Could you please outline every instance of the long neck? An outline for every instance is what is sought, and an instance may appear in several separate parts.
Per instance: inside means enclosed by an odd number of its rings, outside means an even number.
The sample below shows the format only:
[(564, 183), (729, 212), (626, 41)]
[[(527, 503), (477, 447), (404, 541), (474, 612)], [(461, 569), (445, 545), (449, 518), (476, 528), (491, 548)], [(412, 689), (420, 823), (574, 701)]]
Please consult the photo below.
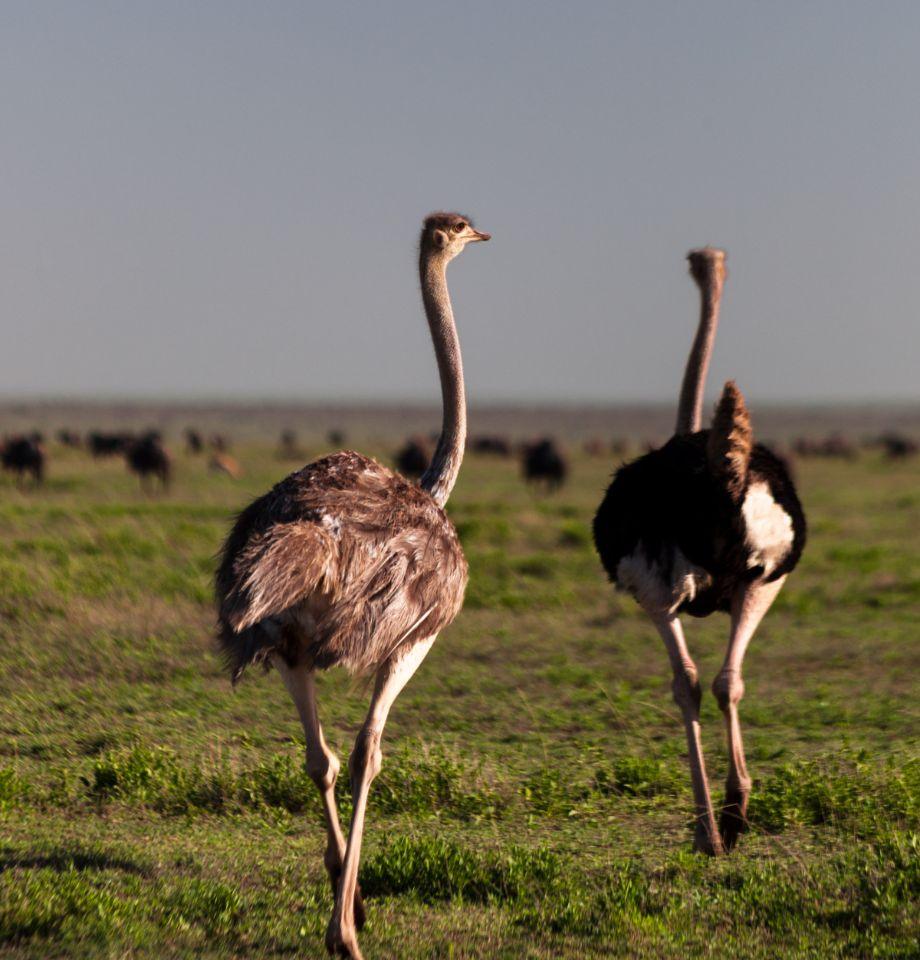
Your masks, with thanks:
[(420, 263), (422, 295), (438, 365), (442, 392), (443, 414), (441, 434), (432, 461), (420, 480), (420, 485), (431, 494), (440, 507), (445, 504), (456, 482), (465, 449), (466, 429), (466, 407), (461, 354), (446, 279), (447, 259), (422, 251)]
[(717, 328), (721, 295), (721, 282), (713, 278), (701, 285), (701, 313), (698, 329), (688, 359), (681, 388), (676, 425), (677, 435), (695, 433), (701, 429), (702, 421), (703, 398), (705, 383)]

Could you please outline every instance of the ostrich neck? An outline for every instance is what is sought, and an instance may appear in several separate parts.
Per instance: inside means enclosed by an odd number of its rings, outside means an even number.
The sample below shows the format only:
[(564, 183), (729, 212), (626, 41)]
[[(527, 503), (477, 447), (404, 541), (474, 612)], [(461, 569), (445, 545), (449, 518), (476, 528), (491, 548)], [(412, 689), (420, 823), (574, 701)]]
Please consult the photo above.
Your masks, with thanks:
[(707, 373), (718, 323), (720, 296), (719, 286), (715, 283), (702, 291), (701, 315), (699, 324), (687, 363), (681, 388), (676, 427), (676, 433), (680, 435), (693, 433), (701, 430), (702, 420), (703, 398)]
[(423, 254), (420, 264), (422, 295), (438, 365), (442, 392), (443, 416), (441, 433), (432, 461), (420, 480), (420, 485), (431, 494), (440, 507), (445, 504), (456, 481), (464, 453), (466, 434), (466, 407), (461, 354), (446, 279), (447, 261), (441, 258)]

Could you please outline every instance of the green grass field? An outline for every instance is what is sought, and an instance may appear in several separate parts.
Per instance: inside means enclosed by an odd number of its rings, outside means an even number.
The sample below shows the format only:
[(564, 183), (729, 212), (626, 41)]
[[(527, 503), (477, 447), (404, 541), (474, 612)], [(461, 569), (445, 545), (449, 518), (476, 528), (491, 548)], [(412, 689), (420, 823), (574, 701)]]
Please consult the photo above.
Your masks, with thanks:
[[(920, 626), (920, 462), (892, 465), (866, 454), (858, 463), (802, 462), (798, 480), (811, 525), (806, 555), (756, 637), (747, 659), (742, 715), (754, 788), (750, 832), (731, 856), (715, 862), (690, 853), (692, 802), (682, 730), (663, 646), (633, 602), (607, 586), (590, 543), (589, 525), (613, 462), (576, 458), (570, 485), (554, 497), (536, 498), (521, 485), (514, 462), (469, 457), (450, 506), (472, 568), (466, 606), (396, 703), (385, 736), (383, 772), (373, 787), (361, 877), (370, 915), (360, 942), (368, 958), (813, 957), (918, 957), (920, 880), (917, 633)], [(25, 492), (0, 479), (0, 954), (12, 957), (319, 957), (332, 902), (321, 860), (325, 841), (318, 798), (302, 767), (303, 735), (278, 676), (253, 670), (232, 690), (212, 644), (211, 578), (215, 555), (232, 513), (289, 470), (266, 446), (234, 450), (248, 472), (242, 482), (208, 474), (203, 461), (179, 458), (174, 489), (165, 497), (145, 497), (119, 461), (93, 463), (82, 453), (54, 450), (46, 488)], [(704, 685), (704, 736), (717, 797), (726, 769), (721, 717), (707, 689), (724, 651), (728, 620), (715, 617), (686, 625)], [(366, 704), (366, 694), (339, 671), (320, 678), (320, 709), (329, 742), (344, 760)], [(342, 777), (338, 797), (348, 813), (348, 782)]]

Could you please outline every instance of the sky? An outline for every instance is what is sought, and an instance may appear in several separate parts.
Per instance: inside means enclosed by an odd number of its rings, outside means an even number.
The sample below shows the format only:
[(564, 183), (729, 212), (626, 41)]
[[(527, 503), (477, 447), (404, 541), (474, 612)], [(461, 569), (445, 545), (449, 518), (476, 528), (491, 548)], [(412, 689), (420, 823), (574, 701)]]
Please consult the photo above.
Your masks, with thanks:
[(699, 311), (684, 259), (687, 249), (709, 243), (727, 248), (729, 273), (708, 393), (733, 376), (749, 398), (775, 402), (920, 400), (920, 122), (920, 3), (655, 1), (368, 2), (4, 0), (0, 9), (0, 395), (300, 399), (312, 401), (438, 401), (437, 373), (418, 295), (416, 248), (421, 220), (430, 209), (460, 209), (494, 240), (468, 249), (448, 270), (471, 402), (672, 402), (675, 398)]

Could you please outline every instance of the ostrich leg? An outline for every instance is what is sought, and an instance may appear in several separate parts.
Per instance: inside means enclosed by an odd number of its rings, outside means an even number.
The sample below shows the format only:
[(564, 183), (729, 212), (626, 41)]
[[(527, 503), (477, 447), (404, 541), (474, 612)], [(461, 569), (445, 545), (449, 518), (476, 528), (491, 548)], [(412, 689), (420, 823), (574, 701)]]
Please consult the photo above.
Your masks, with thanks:
[(779, 592), (785, 580), (785, 576), (771, 583), (756, 582), (745, 586), (734, 595), (731, 612), (731, 634), (724, 663), (712, 686), (712, 690), (724, 715), (728, 740), (729, 762), (725, 799), (719, 822), (720, 833), (726, 850), (732, 850), (740, 833), (746, 829), (746, 811), (751, 785), (746, 766), (738, 709), (738, 705), (744, 694), (744, 684), (742, 678), (742, 663), (748, 645), (760, 622)]
[(363, 960), (357, 942), (354, 903), (369, 787), (381, 769), (382, 759), (380, 744), (388, 713), (397, 696), (422, 662), (435, 640), (434, 636), (416, 644), (401, 657), (388, 660), (378, 670), (368, 714), (358, 735), (349, 762), (353, 794), (353, 814), (340, 882), (333, 913), (326, 933), (326, 945), (328, 953), (356, 960)]
[(712, 856), (723, 853), (721, 840), (716, 825), (702, 748), (699, 712), (701, 693), (696, 666), (689, 654), (682, 628), (678, 617), (659, 611), (648, 611), (665, 643), (674, 675), (672, 687), (674, 699), (682, 712), (686, 733), (690, 767), (696, 810), (696, 823), (694, 839), (694, 849)]
[[(324, 858), (324, 863), (330, 879), (334, 897), (337, 892), (345, 850), (345, 843), (338, 817), (335, 796), (335, 785), (340, 767), (340, 761), (325, 742), (317, 711), (315, 677), (312, 671), (300, 665), (291, 668), (277, 655), (273, 660), (297, 708), (305, 734), (306, 744), (306, 766), (308, 774), (317, 786), (322, 798), (327, 830), (327, 847)], [(354, 915), (357, 928), (363, 927), (365, 915), (360, 889), (356, 886), (354, 896)]]

